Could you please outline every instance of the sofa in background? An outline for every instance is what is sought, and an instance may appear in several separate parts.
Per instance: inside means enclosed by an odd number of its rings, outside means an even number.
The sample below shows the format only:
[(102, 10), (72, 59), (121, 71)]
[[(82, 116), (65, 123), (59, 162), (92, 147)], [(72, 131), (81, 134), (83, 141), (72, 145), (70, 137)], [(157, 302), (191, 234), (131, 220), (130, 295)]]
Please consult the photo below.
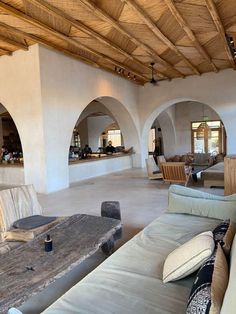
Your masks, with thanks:
[(201, 172), (201, 178), (203, 181), (204, 187), (210, 187), (215, 186), (224, 187), (224, 162), (220, 162), (206, 169)]
[[(184, 187), (172, 185), (169, 190), (169, 205), (167, 211), (160, 217), (150, 224), (108, 258), (87, 276), (79, 282), (44, 311), (43, 314), (73, 314), (77, 313), (84, 314), (142, 314), (146, 313), (153, 314), (181, 314), (186, 312), (187, 302), (194, 279), (194, 275), (172, 282), (164, 284), (162, 279), (163, 267), (166, 257), (175, 249), (201, 232), (212, 230), (224, 219), (229, 218), (236, 223), (236, 195), (226, 197), (213, 195)], [(236, 280), (236, 240), (234, 239), (231, 251), (230, 280), (224, 298), (221, 314), (235, 314), (236, 300), (235, 296)], [(9, 310), (9, 314), (14, 313), (13, 310)]]

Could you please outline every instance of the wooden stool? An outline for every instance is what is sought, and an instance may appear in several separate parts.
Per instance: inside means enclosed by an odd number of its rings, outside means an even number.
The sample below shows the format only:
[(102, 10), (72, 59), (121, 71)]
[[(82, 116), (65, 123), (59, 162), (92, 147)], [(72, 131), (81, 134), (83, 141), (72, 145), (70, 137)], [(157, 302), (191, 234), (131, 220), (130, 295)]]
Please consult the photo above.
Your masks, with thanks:
[[(115, 219), (121, 220), (120, 203), (117, 201), (103, 201), (101, 205), (101, 216)], [(105, 243), (102, 247), (103, 252), (109, 255), (110, 254), (114, 251), (114, 241), (120, 239), (122, 236), (122, 228), (116, 231), (117, 232), (113, 235), (113, 239), (111, 239)]]

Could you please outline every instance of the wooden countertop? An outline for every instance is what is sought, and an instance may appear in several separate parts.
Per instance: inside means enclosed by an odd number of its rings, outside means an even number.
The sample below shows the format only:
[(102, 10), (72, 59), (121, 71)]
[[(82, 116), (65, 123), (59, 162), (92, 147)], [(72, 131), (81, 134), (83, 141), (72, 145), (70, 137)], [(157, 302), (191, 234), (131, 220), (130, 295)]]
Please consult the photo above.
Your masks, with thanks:
[(130, 156), (134, 153), (115, 153), (111, 155), (101, 154), (103, 156), (99, 157), (98, 156), (99, 154), (95, 154), (98, 155), (96, 156), (92, 155), (92, 156), (86, 159), (80, 159), (82, 160), (77, 159), (73, 160), (69, 160), (69, 165), (72, 165), (82, 163), (97, 161), (105, 160), (115, 158), (129, 156)]
[(14, 164), (8, 163), (0, 163), (0, 167), (5, 168), (23, 168), (24, 166), (24, 164), (22, 163), (12, 163)]

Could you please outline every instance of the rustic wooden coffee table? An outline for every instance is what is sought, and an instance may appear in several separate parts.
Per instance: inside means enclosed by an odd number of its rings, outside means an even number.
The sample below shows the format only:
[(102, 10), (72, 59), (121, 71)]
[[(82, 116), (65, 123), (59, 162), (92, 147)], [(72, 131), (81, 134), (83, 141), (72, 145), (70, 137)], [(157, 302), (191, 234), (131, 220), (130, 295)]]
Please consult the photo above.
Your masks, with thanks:
[[(46, 232), (38, 236), (33, 240), (27, 243), (23, 244), (9, 252), (0, 256), (0, 313), (6, 313), (10, 307), (18, 307), (32, 296), (41, 291), (56, 280), (64, 275), (87, 258), (93, 254), (101, 247), (112, 239), (114, 234), (121, 228), (121, 221), (110, 218), (86, 215), (73, 215)], [(53, 240), (53, 254), (44, 252), (44, 240), (48, 232)]]

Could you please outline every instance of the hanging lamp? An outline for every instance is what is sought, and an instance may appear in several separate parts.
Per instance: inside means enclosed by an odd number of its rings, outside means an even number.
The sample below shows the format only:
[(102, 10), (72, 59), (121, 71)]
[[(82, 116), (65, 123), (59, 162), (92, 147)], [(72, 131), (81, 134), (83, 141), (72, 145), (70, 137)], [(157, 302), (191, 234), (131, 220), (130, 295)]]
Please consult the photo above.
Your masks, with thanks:
[(198, 140), (206, 137), (208, 138), (211, 137), (211, 130), (207, 123), (208, 118), (209, 117), (204, 115), (204, 103), (203, 106), (203, 119), (204, 121), (200, 123), (200, 124), (197, 129), (196, 134), (196, 136)]

